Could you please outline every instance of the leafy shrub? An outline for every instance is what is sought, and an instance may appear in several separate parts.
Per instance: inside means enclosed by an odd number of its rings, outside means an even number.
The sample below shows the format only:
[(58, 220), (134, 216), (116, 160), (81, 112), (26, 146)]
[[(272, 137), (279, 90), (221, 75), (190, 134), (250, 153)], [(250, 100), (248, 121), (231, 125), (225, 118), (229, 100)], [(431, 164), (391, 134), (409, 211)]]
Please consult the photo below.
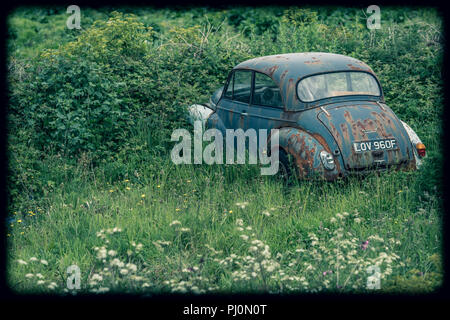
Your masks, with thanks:
[(237, 30), (243, 33), (245, 37), (260, 36), (265, 33), (269, 33), (273, 41), (276, 40), (279, 26), (279, 21), (280, 17), (283, 13), (283, 9), (276, 7), (266, 7), (262, 8), (233, 8), (226, 13), (228, 23)]
[(77, 41), (68, 43), (59, 49), (45, 51), (28, 70), (28, 81), (21, 83), (14, 83), (11, 113), (17, 117), (17, 121), (34, 132), (32, 137), (35, 146), (40, 150), (62, 152), (63, 155), (72, 156), (83, 151), (91, 151), (98, 155), (106, 154), (118, 150), (118, 143), (126, 137), (133, 120), (135, 110), (127, 83), (121, 78), (129, 68), (128, 64), (118, 65), (119, 61), (141, 59), (145, 53), (143, 39), (145, 35), (140, 24), (129, 18), (121, 21), (121, 15), (117, 15), (104, 24), (96, 23), (94, 27), (85, 32)]
[(12, 79), (12, 96), (11, 111), (18, 123), (25, 124), (33, 133), (32, 138), (37, 149), (56, 151), (68, 156), (78, 155), (84, 151), (91, 151), (98, 159), (113, 154), (130, 138), (130, 131), (139, 119), (148, 119), (152, 146), (160, 146), (167, 142), (172, 129), (178, 124), (183, 123), (183, 106), (191, 103), (200, 97), (204, 99), (216, 88), (211, 85), (218, 84), (217, 76), (223, 81), (231, 65), (244, 57), (238, 53), (242, 46), (236, 46), (231, 50), (230, 44), (218, 39), (211, 42), (211, 27), (172, 28), (169, 33), (171, 39), (159, 47), (152, 45), (152, 27), (146, 27), (134, 17), (116, 13), (106, 22), (99, 21), (79, 36), (76, 41), (70, 42), (55, 50), (46, 50), (27, 70), (27, 81), (19, 82), (17, 77)]

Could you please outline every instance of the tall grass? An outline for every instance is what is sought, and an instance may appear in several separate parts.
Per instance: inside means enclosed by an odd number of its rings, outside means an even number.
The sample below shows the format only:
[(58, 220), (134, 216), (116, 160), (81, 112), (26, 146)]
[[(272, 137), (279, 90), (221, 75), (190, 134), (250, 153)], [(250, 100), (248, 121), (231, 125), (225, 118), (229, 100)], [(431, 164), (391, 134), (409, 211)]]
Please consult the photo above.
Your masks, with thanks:
[[(330, 234), (338, 228), (329, 221), (338, 213), (348, 212), (359, 217), (358, 224), (351, 220), (345, 224), (344, 232), (351, 232), (360, 244), (375, 235), (385, 240), (386, 244), (398, 257), (404, 266), (396, 268), (392, 276), (405, 276), (410, 270), (417, 269), (425, 273), (434, 270), (430, 258), (441, 251), (441, 219), (439, 199), (419, 190), (418, 179), (420, 172), (388, 172), (363, 178), (355, 178), (331, 183), (308, 181), (300, 181), (289, 187), (275, 177), (259, 177), (257, 167), (249, 165), (224, 167), (201, 165), (175, 166), (166, 159), (160, 159), (158, 167), (151, 170), (142, 167), (131, 176), (110, 185), (105, 172), (95, 170), (91, 174), (81, 167), (83, 181), (68, 179), (64, 187), (54, 190), (48, 198), (50, 205), (45, 211), (38, 211), (32, 216), (19, 216), (11, 229), (8, 265), (10, 285), (17, 291), (36, 290), (36, 279), (23, 277), (27, 273), (34, 273), (30, 265), (17, 265), (17, 259), (28, 261), (30, 257), (48, 260), (48, 265), (39, 272), (59, 285), (60, 290), (65, 289), (66, 269), (74, 263), (82, 269), (82, 281), (87, 291), (89, 280), (97, 262), (95, 247), (101, 246), (97, 231), (119, 227), (123, 231), (111, 243), (118, 256), (126, 259), (132, 242), (142, 243), (143, 247), (134, 263), (150, 275), (151, 289), (158, 291), (166, 289), (165, 281), (177, 279), (178, 270), (200, 265), (204, 276), (210, 276), (208, 286), (229, 292), (260, 287), (251, 281), (247, 287), (237, 287), (231, 279), (232, 268), (223, 270), (212, 260), (204, 260), (210, 253), (208, 246), (223, 252), (224, 258), (232, 254), (245, 256), (246, 249), (235, 226), (236, 219), (242, 219), (246, 226), (251, 226), (254, 237), (268, 245), (273, 255), (294, 252), (298, 247), (308, 248), (310, 244), (309, 234), (329, 229)], [(177, 220), (190, 231), (178, 236), (170, 224)], [(158, 241), (171, 242), (161, 250)], [(306, 262), (316, 265), (311, 256)], [(327, 269), (317, 271), (317, 278)], [(122, 290), (134, 288), (125, 286)], [(285, 268), (294, 270), (294, 266)]]

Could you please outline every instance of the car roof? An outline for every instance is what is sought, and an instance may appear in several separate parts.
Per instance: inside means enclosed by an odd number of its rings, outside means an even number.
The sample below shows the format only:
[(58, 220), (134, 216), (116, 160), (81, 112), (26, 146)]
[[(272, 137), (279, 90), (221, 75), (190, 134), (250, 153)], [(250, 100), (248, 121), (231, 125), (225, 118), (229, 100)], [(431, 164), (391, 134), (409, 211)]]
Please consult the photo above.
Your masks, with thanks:
[(270, 75), (274, 80), (282, 78), (284, 72), (288, 71), (299, 78), (302, 78), (309, 75), (317, 73), (337, 71), (364, 71), (374, 73), (368, 65), (361, 61), (351, 57), (339, 54), (319, 52), (307, 52), (305, 53), (293, 53), (265, 56), (252, 59), (245, 61), (237, 65), (234, 69), (250, 69)]
[(252, 70), (266, 74), (271, 77), (280, 88), (284, 97), (287, 109), (296, 109), (302, 105), (296, 95), (296, 84), (300, 79), (313, 74), (338, 71), (361, 71), (371, 73), (376, 77), (373, 71), (368, 65), (361, 61), (351, 57), (339, 54), (320, 52), (308, 52), (304, 53), (293, 53), (265, 56), (252, 59), (243, 62), (234, 67), (234, 69), (245, 69)]

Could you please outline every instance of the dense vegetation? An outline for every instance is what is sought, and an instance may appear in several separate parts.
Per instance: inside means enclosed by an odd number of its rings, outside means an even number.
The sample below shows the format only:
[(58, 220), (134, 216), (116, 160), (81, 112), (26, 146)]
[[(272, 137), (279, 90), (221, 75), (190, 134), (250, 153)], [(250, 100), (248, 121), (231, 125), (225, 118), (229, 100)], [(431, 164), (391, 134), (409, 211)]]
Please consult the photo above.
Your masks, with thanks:
[[(365, 8), (288, 8), (272, 7), (250, 8), (105, 8), (98, 10), (82, 8), (81, 30), (67, 28), (65, 7), (17, 8), (8, 18), (9, 143), (8, 147), (9, 165), (8, 270), (10, 287), (19, 291), (64, 290), (66, 268), (74, 263), (81, 268), (82, 289), (128, 291), (163, 290), (205, 292), (209, 290), (227, 292), (265, 290), (276, 292), (291, 290), (366, 290), (366, 266), (380, 263), (383, 278), (381, 288), (386, 291), (432, 291), (439, 287), (442, 280), (441, 251), (442, 229), (441, 179), (442, 91), (442, 21), (435, 9), (382, 8), (382, 27), (378, 30), (367, 29)], [(255, 166), (175, 165), (170, 162), (170, 134), (174, 128), (187, 127), (185, 107), (196, 102), (205, 102), (216, 88), (222, 85), (230, 69), (242, 60), (270, 54), (308, 51), (334, 52), (358, 58), (370, 65), (380, 78), (388, 105), (417, 132), (427, 147), (428, 158), (419, 172), (395, 172), (329, 183), (300, 181), (289, 187), (273, 177), (261, 177)]]

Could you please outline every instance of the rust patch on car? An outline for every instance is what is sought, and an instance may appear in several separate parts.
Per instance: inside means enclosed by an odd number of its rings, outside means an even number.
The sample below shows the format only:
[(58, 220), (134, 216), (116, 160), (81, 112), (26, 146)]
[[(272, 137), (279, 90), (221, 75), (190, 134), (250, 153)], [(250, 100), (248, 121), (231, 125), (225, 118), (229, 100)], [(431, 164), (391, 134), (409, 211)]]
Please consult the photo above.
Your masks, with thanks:
[(306, 61), (303, 63), (308, 64), (314, 64), (312, 65), (322, 64), (321, 60), (315, 60), (311, 61)]
[(285, 70), (284, 70), (280, 77), (280, 82), (283, 83), (285, 77), (288, 71), (287, 69)]
[(347, 65), (351, 70), (362, 71), (367, 71), (367, 69), (364, 69), (360, 67), (355, 66), (351, 64), (347, 64)]
[(267, 74), (271, 77), (273, 77), (273, 75), (279, 67), (278, 65), (275, 65), (267, 69)]

